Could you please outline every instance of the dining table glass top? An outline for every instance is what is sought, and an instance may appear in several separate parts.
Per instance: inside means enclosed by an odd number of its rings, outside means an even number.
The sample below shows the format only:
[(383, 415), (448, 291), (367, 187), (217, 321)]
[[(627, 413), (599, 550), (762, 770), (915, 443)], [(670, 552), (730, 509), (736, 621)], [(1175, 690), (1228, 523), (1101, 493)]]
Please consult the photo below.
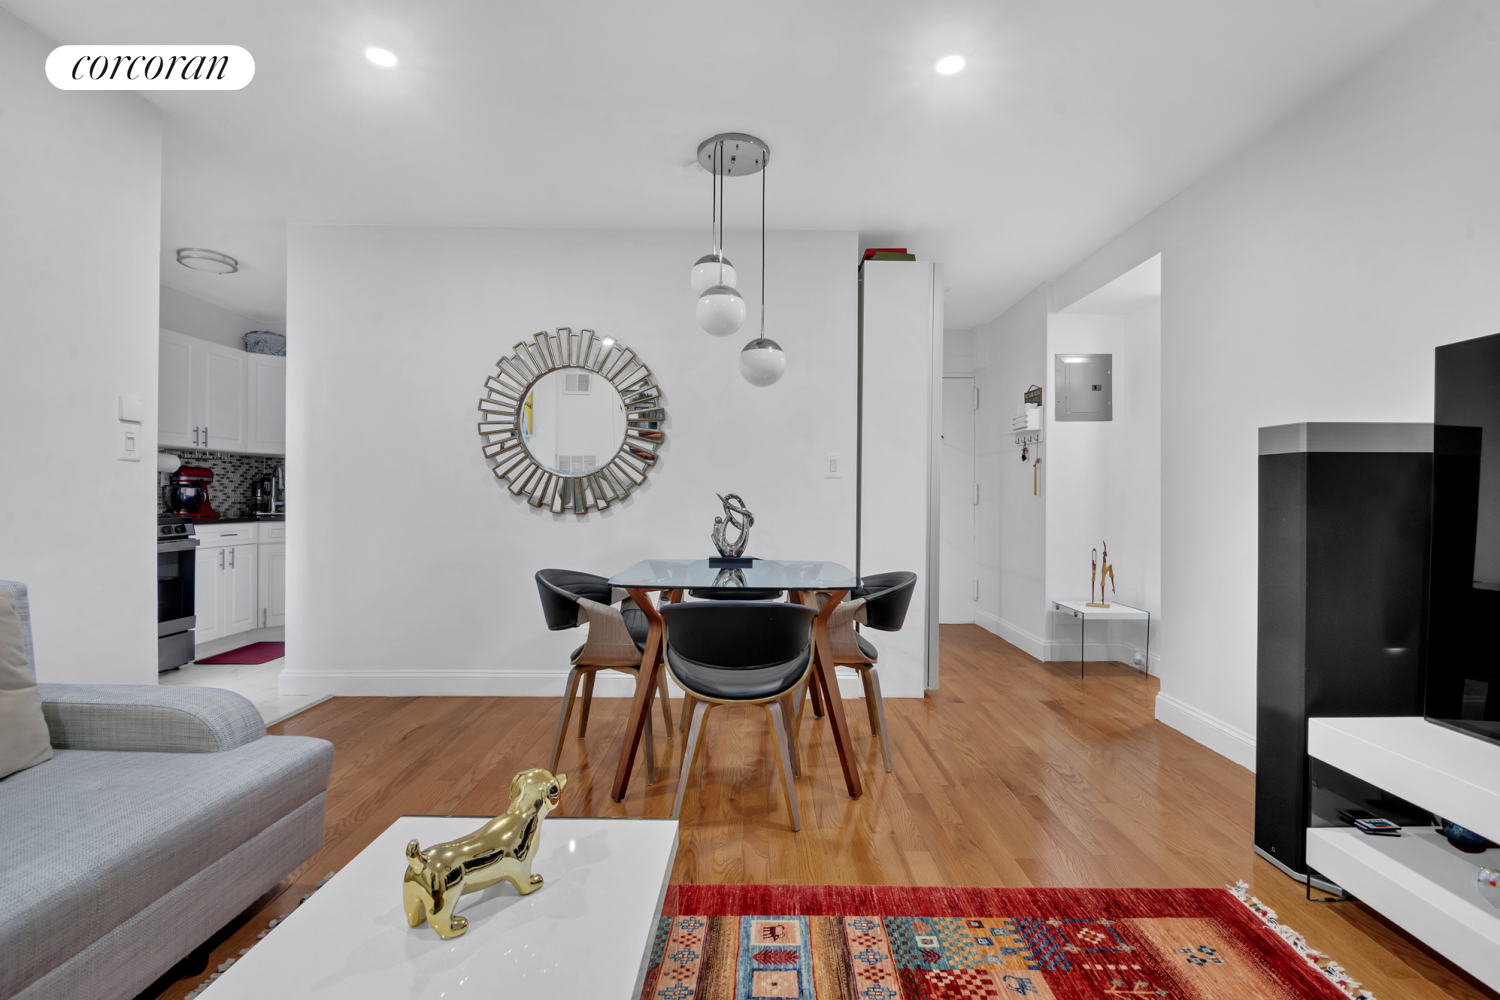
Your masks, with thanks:
[(836, 562), (773, 560), (756, 558), (751, 565), (740, 567), (713, 567), (707, 559), (658, 559), (644, 560), (610, 578), (609, 583), (612, 587), (656, 590), (715, 588), (741, 588), (791, 590), (851, 590), (858, 583), (852, 571)]

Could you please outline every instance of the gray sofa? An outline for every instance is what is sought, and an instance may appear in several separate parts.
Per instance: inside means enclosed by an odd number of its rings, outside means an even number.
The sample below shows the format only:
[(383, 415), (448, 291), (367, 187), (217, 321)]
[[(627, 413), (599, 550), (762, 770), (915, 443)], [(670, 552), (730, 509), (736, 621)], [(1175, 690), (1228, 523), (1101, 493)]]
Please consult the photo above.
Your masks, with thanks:
[[(85, 999), (132, 998), (320, 849), (333, 749), (325, 740), (268, 736), (254, 705), (239, 695), (215, 688), (44, 684), (39, 687), (54, 753), (51, 759), (0, 781), (0, 997)], [(25, 586), (0, 580), (0, 587), (15, 594), (29, 658), (33, 658)]]

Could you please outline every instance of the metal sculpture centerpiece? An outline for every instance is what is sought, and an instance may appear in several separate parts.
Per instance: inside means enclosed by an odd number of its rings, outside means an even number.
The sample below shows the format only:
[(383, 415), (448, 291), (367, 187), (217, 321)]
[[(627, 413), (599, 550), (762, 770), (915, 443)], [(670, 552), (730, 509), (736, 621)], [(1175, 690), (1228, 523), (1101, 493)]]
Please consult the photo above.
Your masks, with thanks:
[(568, 776), (536, 768), (515, 774), (510, 786), (510, 804), (507, 811), (470, 835), (422, 850), (416, 840), (409, 841), (405, 852), (407, 867), (403, 880), (403, 906), (409, 925), (415, 927), (426, 921), (442, 939), (461, 936), (468, 928), (468, 919), (454, 914), (461, 896), (508, 880), (523, 896), (543, 887), (544, 877), (530, 870), (539, 848), (542, 820), (556, 807)]
[[(724, 517), (715, 517), (711, 540), (723, 558), (741, 558), (748, 543), (750, 530), (754, 522), (754, 517), (744, 505), (744, 499), (733, 493), (726, 495), (717, 495), (723, 505)], [(727, 532), (731, 527), (739, 533), (732, 542), (727, 537)]]
[[(555, 333), (539, 332), (496, 363), (497, 373), (486, 379), (478, 426), (484, 456), (493, 462), (494, 475), (535, 507), (582, 515), (624, 500), (656, 463), (663, 440), (665, 416), (659, 387), (651, 370), (629, 348), (587, 329), (558, 328)], [(571, 414), (576, 425), (570, 440), (565, 418)], [(581, 398), (594, 395), (592, 404)]]

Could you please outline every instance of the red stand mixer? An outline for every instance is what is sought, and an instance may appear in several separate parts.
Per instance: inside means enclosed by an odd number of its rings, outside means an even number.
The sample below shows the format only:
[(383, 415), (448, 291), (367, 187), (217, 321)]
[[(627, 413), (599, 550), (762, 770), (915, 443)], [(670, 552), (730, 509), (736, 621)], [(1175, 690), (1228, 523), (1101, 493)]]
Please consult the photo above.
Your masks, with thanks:
[(168, 486), (164, 487), (164, 497), (168, 510), (177, 515), (198, 519), (217, 519), (220, 515), (211, 508), (207, 486), (213, 481), (214, 472), (209, 468), (182, 466), (175, 472), (171, 473)]

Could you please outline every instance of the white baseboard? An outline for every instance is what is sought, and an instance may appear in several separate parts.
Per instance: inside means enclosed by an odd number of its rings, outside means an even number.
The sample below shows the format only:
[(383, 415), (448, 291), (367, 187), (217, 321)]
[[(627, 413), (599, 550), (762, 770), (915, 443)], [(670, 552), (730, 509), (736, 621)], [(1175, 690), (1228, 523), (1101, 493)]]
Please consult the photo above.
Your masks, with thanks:
[[(561, 697), (567, 671), (437, 670), (381, 671), (296, 671), (286, 669), (280, 674), (278, 688), (281, 695), (309, 695), (410, 697), (426, 696)], [(624, 698), (633, 697), (635, 681), (627, 675), (614, 671), (602, 671), (597, 676), (594, 696), (601, 698)], [(857, 673), (840, 668), (837, 679), (841, 695), (846, 699), (861, 698), (864, 694)], [(680, 697), (682, 691), (668, 680), (673, 697)]]
[(1046, 643), (1041, 637), (1034, 635), (1015, 625), (987, 612), (975, 609), (975, 623), (1020, 649), (1024, 652), (1038, 659), (1045, 660)]
[(1167, 694), (1158, 693), (1155, 704), (1156, 719), (1254, 773), (1256, 761), (1256, 740), (1254, 736)]

